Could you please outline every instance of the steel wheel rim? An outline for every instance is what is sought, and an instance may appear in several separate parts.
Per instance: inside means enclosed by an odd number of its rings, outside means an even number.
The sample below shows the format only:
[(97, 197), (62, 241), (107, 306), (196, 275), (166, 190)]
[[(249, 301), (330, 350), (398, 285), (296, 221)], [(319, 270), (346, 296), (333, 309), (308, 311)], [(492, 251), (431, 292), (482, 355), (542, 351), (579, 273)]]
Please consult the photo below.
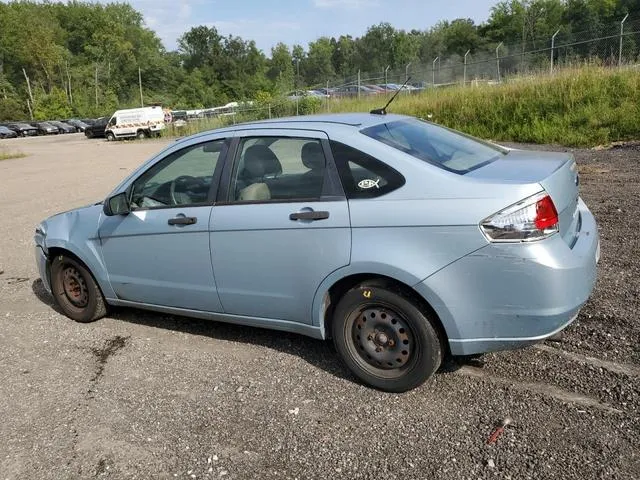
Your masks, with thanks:
[(381, 305), (367, 305), (360, 308), (352, 314), (351, 334), (352, 343), (360, 361), (370, 368), (378, 370), (382, 375), (387, 376), (401, 370), (409, 368), (415, 356), (417, 346), (412, 329), (404, 316), (392, 308)]
[(88, 304), (89, 297), (87, 285), (85, 280), (81, 273), (72, 265), (66, 265), (62, 271), (62, 280), (63, 292), (70, 303), (77, 308), (85, 308)]

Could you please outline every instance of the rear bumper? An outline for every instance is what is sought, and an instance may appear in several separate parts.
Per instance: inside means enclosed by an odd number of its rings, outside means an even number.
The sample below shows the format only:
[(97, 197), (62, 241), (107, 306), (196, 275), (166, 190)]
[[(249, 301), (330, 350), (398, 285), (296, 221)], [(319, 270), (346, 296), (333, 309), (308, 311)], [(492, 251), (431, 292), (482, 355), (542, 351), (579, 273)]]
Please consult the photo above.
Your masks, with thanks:
[(43, 285), (47, 292), (51, 293), (51, 289), (49, 277), (49, 265), (47, 257), (44, 252), (42, 248), (38, 244), (34, 248), (36, 262), (40, 277), (42, 279)]
[(539, 242), (515, 244), (490, 244), (448, 266), (414, 287), (428, 300), (440, 317), (448, 337), (452, 355), (464, 355), (524, 347), (541, 341), (565, 328), (576, 318), (580, 309), (592, 292), (596, 279), (596, 265), (599, 258), (599, 239), (595, 219), (581, 199), (578, 206), (583, 224), (573, 247), (568, 246), (559, 234)]

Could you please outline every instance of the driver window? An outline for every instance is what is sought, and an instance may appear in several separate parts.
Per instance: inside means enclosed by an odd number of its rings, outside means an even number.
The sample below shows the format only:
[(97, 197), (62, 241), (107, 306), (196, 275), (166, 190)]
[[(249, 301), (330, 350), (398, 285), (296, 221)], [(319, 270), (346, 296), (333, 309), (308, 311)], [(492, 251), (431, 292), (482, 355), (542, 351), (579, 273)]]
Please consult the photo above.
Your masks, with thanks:
[(208, 197), (212, 182), (215, 169), (226, 142), (222, 139), (188, 147), (171, 154), (148, 170), (134, 183), (131, 200), (131, 209), (162, 208), (180, 206), (194, 206), (208, 204)]

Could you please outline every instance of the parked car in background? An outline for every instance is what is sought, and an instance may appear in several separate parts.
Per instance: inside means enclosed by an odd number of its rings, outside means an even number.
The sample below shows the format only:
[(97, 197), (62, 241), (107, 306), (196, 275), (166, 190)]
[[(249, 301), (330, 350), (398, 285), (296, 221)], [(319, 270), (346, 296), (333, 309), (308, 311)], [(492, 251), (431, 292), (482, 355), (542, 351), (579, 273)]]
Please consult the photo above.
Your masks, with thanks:
[(73, 119), (72, 119), (65, 120), (65, 124), (66, 123), (74, 127), (75, 127), (76, 131), (79, 132), (84, 132), (88, 124), (82, 121), (83, 120)]
[(96, 119), (88, 118), (84, 118), (80, 120), (82, 121), (82, 122), (90, 126), (91, 125), (93, 125), (96, 121)]
[(363, 96), (376, 95), (379, 93), (377, 91), (363, 85), (359, 86), (355, 85), (345, 86), (336, 88), (333, 95), (337, 97), (355, 97), (359, 95)]
[(188, 117), (187, 114), (188, 113), (184, 110), (175, 110), (171, 111), (172, 118), (172, 122), (183, 121), (187, 122), (186, 121)]
[(389, 91), (396, 91), (401, 90), (404, 92), (410, 93), (421, 90), (421, 89), (409, 84), (405, 85), (401, 85), (392, 83), (388, 83), (386, 84), (382, 84), (378, 85), (380, 88), (385, 89)]
[(75, 127), (64, 122), (53, 120), (46, 122), (58, 128), (60, 134), (72, 133), (76, 133), (77, 132), (76, 127)]
[(322, 339), (332, 338), (339, 356), (357, 377), (372, 387), (397, 392), (416, 388), (438, 369), (445, 354), (466, 355), (528, 346), (551, 336), (572, 323), (594, 288), (600, 248), (596, 220), (580, 197), (577, 166), (572, 154), (506, 149), (422, 120), (399, 115), (353, 113), (282, 118), (222, 128), (177, 140), (126, 177), (103, 201), (50, 217), (36, 227), (34, 252), (42, 283), (63, 313), (78, 322), (90, 322), (106, 315), (109, 306), (134, 307), (168, 313), (299, 333)]
[(38, 135), (38, 129), (32, 125), (27, 123), (19, 122), (10, 122), (2, 125), (14, 131), (20, 136), (34, 136)]
[(333, 93), (334, 89), (330, 88), (323, 88), (325, 87), (316, 89), (316, 91), (326, 96), (330, 97)]
[(42, 135), (59, 134), (61, 129), (47, 122), (42, 121), (40, 122), (33, 122), (31, 125), (38, 129), (38, 135)]
[(2, 125), (0, 125), (0, 139), (16, 138), (18, 137), (18, 133), (13, 130), (9, 129), (9, 128)]
[(94, 123), (86, 127), (84, 133), (87, 138), (105, 138), (105, 131), (109, 117), (100, 117), (94, 121)]
[(290, 92), (286, 94), (286, 98), (290, 100), (294, 100), (298, 99), (299, 100), (306, 97), (321, 98), (326, 98), (327, 95), (317, 90), (296, 90)]
[(366, 87), (378, 93), (378, 94), (382, 94), (386, 92), (387, 91), (383, 88), (377, 85), (371, 84), (367, 84)]
[(308, 95), (324, 99), (325, 98), (329, 97), (330, 95), (324, 93), (322, 90), (318, 89), (312, 89), (314, 90), (309, 90), (307, 91)]
[(158, 135), (165, 127), (164, 110), (159, 106), (147, 107), (119, 110), (114, 113), (109, 120), (105, 132), (105, 136), (108, 141), (112, 141), (117, 139), (132, 138), (142, 139)]

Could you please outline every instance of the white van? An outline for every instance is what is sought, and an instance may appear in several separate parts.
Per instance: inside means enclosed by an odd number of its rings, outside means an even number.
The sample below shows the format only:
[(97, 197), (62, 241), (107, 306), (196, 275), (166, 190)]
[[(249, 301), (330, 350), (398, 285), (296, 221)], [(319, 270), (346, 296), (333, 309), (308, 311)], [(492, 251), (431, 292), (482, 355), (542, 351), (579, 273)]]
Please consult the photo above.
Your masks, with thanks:
[(105, 136), (108, 141), (123, 138), (134, 138), (143, 139), (154, 135), (158, 135), (165, 127), (165, 123), (164, 112), (161, 106), (154, 106), (152, 107), (147, 107), (119, 110), (112, 115), (107, 125), (105, 132)]

